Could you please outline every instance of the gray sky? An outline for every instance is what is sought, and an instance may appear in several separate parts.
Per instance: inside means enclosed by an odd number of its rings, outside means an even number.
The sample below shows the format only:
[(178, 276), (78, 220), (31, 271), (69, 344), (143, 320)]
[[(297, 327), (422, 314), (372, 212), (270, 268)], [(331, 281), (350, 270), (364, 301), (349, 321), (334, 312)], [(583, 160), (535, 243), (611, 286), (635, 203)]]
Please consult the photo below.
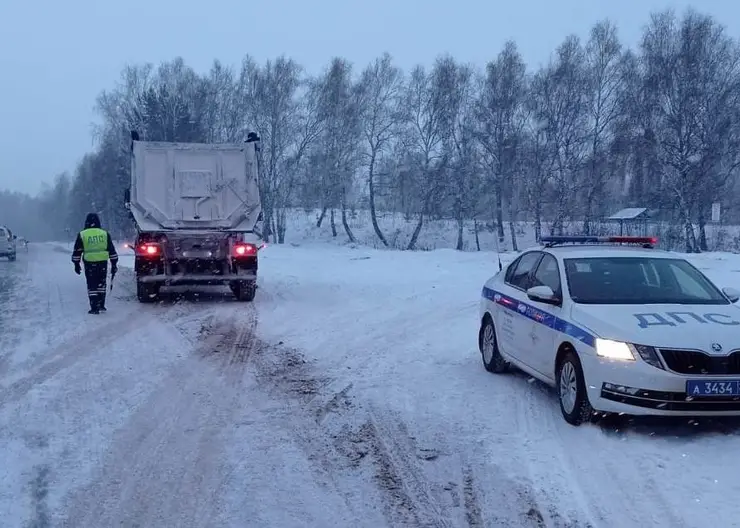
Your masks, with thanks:
[[(671, 7), (681, 13), (690, 3), (685, 1), (645, 0), (387, 0), (259, 0), (126, 0), (117, 3), (98, 0), (0, 0), (0, 119), (0, 187), (36, 194), (43, 182), (66, 170), (72, 172), (78, 159), (93, 147), (90, 128), (96, 117), (93, 111), (96, 94), (113, 85), (125, 63), (159, 62), (179, 56), (198, 71), (206, 71), (215, 57), (229, 65), (238, 65), (246, 52), (261, 61), (284, 53), (301, 62), (311, 73), (321, 71), (333, 55), (347, 57), (358, 69), (386, 50), (393, 55), (398, 65), (407, 69), (418, 63), (429, 64), (441, 53), (449, 52), (457, 58), (482, 66), (497, 55), (506, 39), (515, 39), (531, 69), (547, 61), (552, 50), (571, 32), (585, 38), (594, 22), (608, 17), (618, 24), (623, 43), (635, 46), (651, 12)], [(738, 35), (740, 8), (733, 0), (703, 0), (695, 3), (703, 12), (714, 15), (734, 36)]]

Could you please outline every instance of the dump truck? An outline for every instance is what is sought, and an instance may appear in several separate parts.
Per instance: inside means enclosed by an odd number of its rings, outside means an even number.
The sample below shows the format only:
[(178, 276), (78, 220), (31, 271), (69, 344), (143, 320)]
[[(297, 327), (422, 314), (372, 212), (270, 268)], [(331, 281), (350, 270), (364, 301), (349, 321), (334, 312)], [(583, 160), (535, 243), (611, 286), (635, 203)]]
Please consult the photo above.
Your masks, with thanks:
[(157, 302), (162, 286), (197, 285), (228, 285), (238, 300), (248, 302), (254, 299), (257, 286), (258, 252), (264, 246), (260, 228), (262, 212), (259, 190), (258, 156), (260, 139), (256, 133), (250, 132), (245, 142), (236, 144), (215, 144), (141, 141), (136, 131), (131, 131), (131, 183), (125, 194), (124, 205), (132, 217), (137, 232), (134, 244), (136, 289), (138, 300), (143, 303)]

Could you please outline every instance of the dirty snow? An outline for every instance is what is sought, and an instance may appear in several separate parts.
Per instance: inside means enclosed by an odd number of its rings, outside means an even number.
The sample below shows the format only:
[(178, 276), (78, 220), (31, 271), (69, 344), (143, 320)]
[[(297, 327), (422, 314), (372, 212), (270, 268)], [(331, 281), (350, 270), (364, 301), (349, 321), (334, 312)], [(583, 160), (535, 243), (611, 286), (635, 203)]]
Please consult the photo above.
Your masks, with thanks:
[[(573, 428), (563, 422), (553, 393), (522, 375), (492, 376), (483, 370), (477, 350), (477, 308), (481, 285), (497, 269), (495, 253), (444, 250), (410, 253), (300, 241), (298, 245), (268, 246), (262, 255), (260, 285), (255, 304), (241, 304), (215, 290), (202, 295), (173, 296), (152, 307), (136, 303), (130, 270), (123, 269), (116, 279), (108, 313), (95, 318), (86, 314), (84, 280), (73, 273), (65, 245), (35, 245), (15, 263), (0, 262), (0, 519), (2, 526), (317, 527), (447, 526), (669, 527), (740, 526), (740, 475), (736, 469), (738, 430), (731, 424), (641, 422)], [(690, 258), (721, 286), (739, 286), (740, 255), (708, 254)], [(132, 264), (130, 256), (122, 256), (122, 267)]]

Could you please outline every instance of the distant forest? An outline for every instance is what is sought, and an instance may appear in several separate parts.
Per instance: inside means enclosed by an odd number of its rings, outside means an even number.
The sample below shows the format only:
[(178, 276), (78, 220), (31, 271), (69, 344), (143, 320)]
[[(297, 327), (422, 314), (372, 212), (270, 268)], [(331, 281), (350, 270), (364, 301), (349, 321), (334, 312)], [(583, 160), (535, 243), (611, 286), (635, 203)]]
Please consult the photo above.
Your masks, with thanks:
[(86, 155), (72, 173), (60, 174), (39, 197), (0, 193), (0, 220), (33, 239), (63, 239), (78, 229), (85, 211), (98, 210), (111, 230), (121, 236), (134, 230), (121, 202), (129, 180), (129, 130), (136, 129), (149, 141), (242, 142), (251, 130), (262, 136), (262, 196), (269, 239), (283, 243), (289, 208), (317, 208), (339, 237), (355, 238), (344, 216), (356, 208), (369, 209), (378, 240), (385, 244), (386, 234), (376, 216), (389, 210), (406, 214), (415, 229), (407, 248), (413, 249), (427, 219), (446, 218), (457, 221), (480, 220), (516, 245), (514, 222), (534, 222), (537, 232), (563, 233), (576, 221), (581, 231), (593, 234), (600, 219), (625, 206), (648, 207), (653, 218), (669, 226), (667, 235), (673, 245), (692, 251), (707, 250), (706, 233), (713, 202), (721, 203), (724, 223), (740, 223), (738, 175), (740, 164), (740, 44), (714, 19), (690, 9), (681, 16), (669, 11), (651, 15), (636, 50), (621, 45), (616, 26), (607, 20), (594, 25), (586, 42), (570, 35), (554, 50), (549, 64), (533, 72), (526, 67), (515, 42), (509, 42), (481, 71), (450, 56), (440, 56), (429, 70), (419, 66), (404, 73), (387, 53), (360, 68), (340, 57), (331, 59), (322, 73), (310, 76), (288, 56), (261, 63), (246, 55), (238, 68), (228, 68), (216, 60), (208, 73), (197, 73), (178, 58), (158, 66), (147, 64), (125, 67), (117, 84), (99, 95), (96, 106), (101, 124), (94, 130), (96, 149)]

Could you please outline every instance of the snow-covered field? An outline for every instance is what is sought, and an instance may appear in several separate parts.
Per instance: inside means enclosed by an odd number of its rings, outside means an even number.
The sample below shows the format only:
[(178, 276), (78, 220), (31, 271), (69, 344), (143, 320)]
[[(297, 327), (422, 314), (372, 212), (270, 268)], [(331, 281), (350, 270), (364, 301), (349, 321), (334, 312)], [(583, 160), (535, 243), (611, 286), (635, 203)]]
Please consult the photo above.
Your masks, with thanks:
[[(316, 210), (293, 209), (288, 211), (287, 220), (286, 243), (304, 243), (308, 241), (347, 244), (347, 238), (338, 215), (336, 221), (338, 236), (333, 238), (327, 215), (320, 229), (315, 228), (320, 211)], [(483, 251), (512, 250), (509, 222), (504, 222), (505, 240), (499, 245), (494, 234), (493, 222), (478, 221), (478, 240), (476, 244), (475, 221), (464, 221), (463, 238), (463, 251), (475, 251), (479, 245)], [(426, 219), (416, 246), (420, 250), (455, 248), (457, 240), (457, 226), (454, 221)], [(415, 217), (407, 219), (400, 213), (378, 212), (378, 223), (391, 248), (405, 250), (415, 226)], [(723, 251), (740, 252), (740, 225), (710, 224), (706, 226), (707, 246), (711, 251)], [(378, 248), (384, 247), (372, 230), (369, 210), (358, 210), (348, 214), (348, 222), (359, 245)], [(674, 240), (668, 248), (670, 226), (665, 223), (650, 222), (646, 224), (625, 225), (623, 235), (658, 236), (664, 249), (686, 249), (679, 240)], [(519, 250), (536, 243), (533, 222), (514, 222)], [(613, 222), (601, 221), (593, 224), (594, 234), (603, 235), (620, 235), (619, 226)], [(565, 226), (565, 234), (582, 234), (582, 223), (572, 222)], [(543, 234), (550, 234), (551, 223), (544, 222), (542, 226)], [(673, 226), (674, 235), (679, 235), (683, 231), (679, 226)], [(699, 232), (699, 226), (695, 225), (697, 236)]]
[[(152, 307), (135, 302), (131, 272), (124, 269), (116, 279), (106, 315), (88, 316), (83, 279), (74, 274), (65, 245), (35, 245), (15, 263), (0, 262), (0, 523), (1, 527), (369, 527), (396, 526), (485, 527), (687, 527), (740, 526), (740, 475), (736, 466), (740, 427), (730, 423), (649, 421), (574, 428), (563, 422), (553, 393), (522, 375), (492, 376), (483, 370), (477, 350), (477, 308), (482, 282), (497, 270), (495, 253), (442, 251), (400, 252), (330, 243), (306, 224), (302, 237), (288, 238), (294, 245), (269, 245), (262, 254), (258, 295), (253, 304), (237, 303), (218, 293), (176, 296)], [(690, 257), (721, 286), (740, 287), (740, 256), (715, 253)]]

